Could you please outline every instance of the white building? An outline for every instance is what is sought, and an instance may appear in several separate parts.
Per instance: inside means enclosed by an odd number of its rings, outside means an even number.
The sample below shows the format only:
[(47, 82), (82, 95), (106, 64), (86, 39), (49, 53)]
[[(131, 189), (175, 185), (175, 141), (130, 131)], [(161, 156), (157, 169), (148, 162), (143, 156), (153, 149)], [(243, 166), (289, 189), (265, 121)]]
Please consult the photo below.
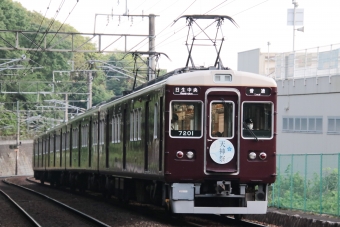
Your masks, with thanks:
[[(276, 54), (275, 61), (271, 54), (268, 61), (266, 59), (266, 53), (260, 53), (257, 49), (239, 53), (238, 64), (238, 70), (252, 72), (267, 75), (268, 73), (277, 81), (278, 88), (277, 141), (277, 150), (279, 154), (308, 153), (340, 153), (340, 135), (340, 45), (333, 45), (325, 47), (321, 47), (288, 53)], [(258, 71), (254, 70), (256, 64), (259, 64)], [(263, 70), (267, 68), (267, 61), (269, 64), (269, 71)], [(271, 74), (273, 66), (274, 65), (275, 71)], [(261, 57), (265, 59), (261, 61)]]

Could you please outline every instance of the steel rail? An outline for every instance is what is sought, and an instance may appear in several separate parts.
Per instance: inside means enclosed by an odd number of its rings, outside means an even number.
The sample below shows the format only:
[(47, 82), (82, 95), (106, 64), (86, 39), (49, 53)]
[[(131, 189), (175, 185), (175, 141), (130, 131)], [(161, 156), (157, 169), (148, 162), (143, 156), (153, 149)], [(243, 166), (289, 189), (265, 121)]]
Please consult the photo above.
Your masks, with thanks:
[(108, 225), (91, 216), (88, 215), (76, 209), (58, 201), (50, 197), (38, 192), (28, 188), (6, 181), (8, 180), (6, 179), (2, 181), (4, 182), (4, 183), (15, 186), (30, 192), (40, 196), (59, 205), (60, 206), (69, 210), (79, 215), (100, 226), (110, 227), (110, 225)]
[(41, 227), (41, 225), (31, 216), (18, 204), (13, 200), (10, 196), (0, 189), (0, 191), (8, 200), (14, 204), (16, 208), (20, 210), (20, 211), (34, 226)]
[[(216, 218), (217, 217), (218, 218), (218, 222), (226, 224), (233, 224), (237, 226), (248, 227), (266, 227), (269, 225), (264, 225), (259, 223), (253, 222), (250, 220), (245, 219), (241, 219), (239, 220), (232, 217), (220, 215), (210, 215), (205, 218), (209, 219), (207, 220), (212, 220)], [(205, 226), (198, 223), (195, 223), (195, 221), (183, 221), (189, 225), (186, 226), (192, 226), (201, 227)], [(32, 179), (34, 177), (28, 177), (25, 179), (29, 182), (36, 184), (40, 184), (40, 183)], [(228, 223), (224, 222), (227, 220), (232, 221), (232, 223)], [(177, 220), (177, 216), (173, 217), (172, 218), (172, 219)], [(47, 186), (49, 185), (45, 185), (43, 186)]]

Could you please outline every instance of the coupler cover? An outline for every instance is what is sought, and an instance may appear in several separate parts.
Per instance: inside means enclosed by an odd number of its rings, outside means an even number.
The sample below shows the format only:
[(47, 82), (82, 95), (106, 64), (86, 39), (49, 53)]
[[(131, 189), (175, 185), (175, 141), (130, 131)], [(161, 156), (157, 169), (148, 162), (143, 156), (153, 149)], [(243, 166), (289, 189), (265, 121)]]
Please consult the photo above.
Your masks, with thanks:
[(172, 199), (175, 200), (190, 200), (190, 201), (194, 200), (194, 184), (184, 183), (175, 183), (173, 184), (172, 185)]

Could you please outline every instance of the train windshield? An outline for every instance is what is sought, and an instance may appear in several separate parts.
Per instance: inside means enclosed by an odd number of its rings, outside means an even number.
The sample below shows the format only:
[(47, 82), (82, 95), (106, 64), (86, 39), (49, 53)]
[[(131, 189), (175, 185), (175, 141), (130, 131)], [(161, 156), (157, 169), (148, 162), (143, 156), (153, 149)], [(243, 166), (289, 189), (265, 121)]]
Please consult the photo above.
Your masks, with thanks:
[(273, 116), (272, 118), (273, 110), (273, 104), (268, 102), (264, 103), (258, 102), (244, 102), (243, 105), (243, 109), (242, 136), (245, 138), (272, 138), (273, 134)]
[(210, 133), (211, 133), (210, 137), (223, 137), (232, 138), (233, 136), (233, 128), (234, 110), (234, 106), (233, 102), (219, 101), (217, 102), (213, 101), (210, 108), (211, 110), (210, 116), (211, 124)]
[(190, 101), (186, 102), (179, 102), (173, 101), (171, 104), (171, 123), (170, 121), (171, 129), (171, 137), (202, 137), (202, 102), (194, 102)]

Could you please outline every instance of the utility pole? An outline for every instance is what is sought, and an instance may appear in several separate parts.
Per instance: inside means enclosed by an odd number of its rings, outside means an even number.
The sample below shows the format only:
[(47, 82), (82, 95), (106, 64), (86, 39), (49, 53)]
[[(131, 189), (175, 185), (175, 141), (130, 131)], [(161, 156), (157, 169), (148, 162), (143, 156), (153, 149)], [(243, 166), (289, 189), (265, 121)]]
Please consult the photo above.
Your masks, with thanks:
[(20, 143), (19, 145), (20, 133), (20, 118), (19, 105), (19, 101), (17, 101), (17, 132), (16, 145), (15, 154), (16, 152), (15, 168), (15, 175), (18, 175), (18, 159), (19, 147)]
[[(149, 14), (149, 52), (154, 52), (155, 50), (155, 15), (153, 14)], [(149, 81), (153, 79), (155, 79), (155, 73), (153, 69), (155, 68), (155, 60), (153, 55), (149, 55), (149, 60), (148, 65), (149, 63), (148, 72)]]
[(68, 122), (68, 95), (66, 92), (65, 97), (65, 107), (64, 118), (64, 122)]
[(298, 3), (294, 0), (292, 2), (292, 3), (294, 6), (293, 21), (293, 53), (295, 50), (295, 21), (296, 11), (296, 7), (298, 7)]
[(267, 42), (268, 47), (267, 60), (267, 77), (269, 74), (269, 47), (271, 43), (269, 42)]
[[(155, 19), (158, 15), (153, 14), (145, 15), (144, 14), (140, 15), (133, 15), (128, 13), (127, 4), (127, 0), (126, 1), (126, 11), (123, 15), (111, 14), (95, 14), (94, 27), (94, 34), (96, 30), (96, 17), (99, 16), (118, 16), (120, 22), (120, 17), (122, 16), (126, 17), (127, 16), (128, 18), (131, 17), (131, 21), (133, 17), (143, 17), (141, 18), (148, 17), (149, 19), (149, 52), (155, 52)], [(150, 54), (148, 60), (148, 80), (151, 80), (155, 78), (155, 75), (154, 70), (150, 70), (155, 68), (155, 59), (154, 55)], [(125, 35), (125, 53), (127, 50), (127, 36), (133, 36), (131, 35)]]
[(88, 102), (87, 109), (93, 108), (92, 107), (92, 82), (93, 78), (92, 75), (92, 71), (89, 71), (88, 78)]

